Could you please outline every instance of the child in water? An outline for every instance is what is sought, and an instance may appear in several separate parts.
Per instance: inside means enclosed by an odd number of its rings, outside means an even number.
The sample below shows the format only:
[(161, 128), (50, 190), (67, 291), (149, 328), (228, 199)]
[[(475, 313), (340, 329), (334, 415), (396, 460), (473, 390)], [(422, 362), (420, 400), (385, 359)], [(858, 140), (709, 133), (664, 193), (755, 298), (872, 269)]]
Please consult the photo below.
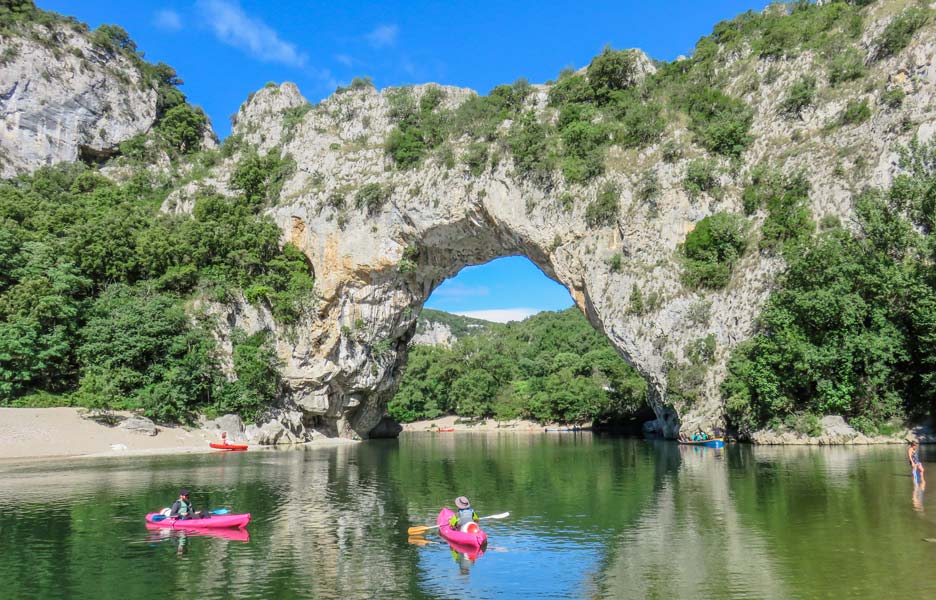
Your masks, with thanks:
[(910, 444), (908, 451), (908, 458), (911, 465), (913, 481), (915, 485), (919, 485), (921, 488), (925, 488), (924, 468), (919, 457), (919, 443), (914, 439)]

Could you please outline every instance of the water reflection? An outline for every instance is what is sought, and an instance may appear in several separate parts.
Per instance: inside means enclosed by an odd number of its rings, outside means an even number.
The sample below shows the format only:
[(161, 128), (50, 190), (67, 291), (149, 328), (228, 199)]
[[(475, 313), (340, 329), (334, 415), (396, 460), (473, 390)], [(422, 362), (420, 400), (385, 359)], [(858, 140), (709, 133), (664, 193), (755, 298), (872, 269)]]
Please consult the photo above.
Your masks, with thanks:
[[(0, 577), (5, 598), (183, 599), (198, 598), (551, 598), (694, 597), (763, 598), (936, 596), (936, 576), (920, 566), (932, 561), (936, 526), (922, 489), (913, 488), (909, 507), (905, 495), (911, 483), (901, 448), (757, 448), (729, 446), (722, 450), (585, 435), (551, 436), (517, 434), (430, 436), (300, 451), (11, 465), (0, 465)], [(482, 554), (452, 547), (434, 534), (407, 539), (407, 527), (430, 522), (457, 492), (467, 494), (482, 515), (511, 511), (508, 519), (485, 521), (490, 545)], [(224, 506), (254, 515), (247, 531), (175, 531), (143, 524), (143, 514), (161, 507), (184, 485), (202, 507)]]
[(249, 533), (246, 529), (236, 528), (226, 528), (204, 529), (178, 527), (172, 528), (161, 527), (157, 525), (146, 522), (145, 527), (154, 534), (149, 539), (162, 540), (174, 537), (201, 536), (216, 538), (231, 541), (241, 542), (245, 543), (250, 541)]
[[(679, 467), (663, 480), (654, 495), (653, 501), (632, 527), (624, 531), (617, 543), (618, 549), (606, 570), (601, 588), (603, 597), (614, 597), (614, 590), (642, 590), (647, 597), (670, 597), (675, 598), (729, 596), (747, 596), (755, 589), (760, 598), (785, 598), (789, 595), (769, 555), (767, 540), (744, 526), (732, 499), (728, 482), (728, 471), (723, 450), (684, 446), (679, 446)], [(667, 452), (670, 444), (660, 443), (658, 452)]]
[(918, 512), (924, 512), (923, 491), (924, 493), (925, 486), (918, 484), (914, 484), (914, 487), (912, 497), (912, 505), (914, 510)]

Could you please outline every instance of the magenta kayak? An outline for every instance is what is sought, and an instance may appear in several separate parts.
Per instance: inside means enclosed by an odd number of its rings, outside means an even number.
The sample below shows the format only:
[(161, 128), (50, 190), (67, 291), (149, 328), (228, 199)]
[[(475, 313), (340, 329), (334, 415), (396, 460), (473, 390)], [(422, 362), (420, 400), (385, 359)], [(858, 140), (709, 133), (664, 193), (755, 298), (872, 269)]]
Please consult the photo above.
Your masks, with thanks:
[(172, 518), (153, 520), (154, 517), (162, 517), (161, 513), (147, 513), (146, 518), (147, 523), (153, 524), (165, 528), (192, 529), (208, 529), (219, 528), (246, 527), (250, 520), (251, 516), (249, 513), (219, 515), (208, 518), (185, 519), (183, 520)]
[(455, 530), (450, 527), (449, 522), (454, 513), (449, 508), (443, 508), (440, 512), (437, 518), (440, 535), (445, 539), (451, 543), (471, 548), (481, 548), (487, 542), (487, 536), (485, 532), (479, 529), (478, 533), (468, 533)]

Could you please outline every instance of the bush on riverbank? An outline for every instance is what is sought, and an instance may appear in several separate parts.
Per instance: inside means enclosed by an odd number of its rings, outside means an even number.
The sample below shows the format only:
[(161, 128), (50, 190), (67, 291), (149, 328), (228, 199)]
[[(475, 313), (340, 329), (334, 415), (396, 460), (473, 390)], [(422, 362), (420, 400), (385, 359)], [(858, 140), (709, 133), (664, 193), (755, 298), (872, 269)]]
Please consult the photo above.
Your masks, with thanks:
[(936, 272), (933, 261), (936, 239), (933, 227), (933, 191), (936, 187), (936, 144), (914, 143), (902, 153), (902, 171), (887, 192), (867, 192), (855, 200), (858, 234), (837, 225), (812, 238), (799, 241), (794, 252), (786, 252), (787, 268), (780, 280), (781, 287), (771, 295), (760, 318), (760, 329), (753, 339), (738, 346), (730, 358), (728, 376), (722, 387), (729, 419), (741, 432), (750, 432), (776, 418), (783, 419), (795, 414), (840, 414), (858, 423), (863, 431), (874, 433), (895, 418), (917, 418), (933, 411), (936, 394)]

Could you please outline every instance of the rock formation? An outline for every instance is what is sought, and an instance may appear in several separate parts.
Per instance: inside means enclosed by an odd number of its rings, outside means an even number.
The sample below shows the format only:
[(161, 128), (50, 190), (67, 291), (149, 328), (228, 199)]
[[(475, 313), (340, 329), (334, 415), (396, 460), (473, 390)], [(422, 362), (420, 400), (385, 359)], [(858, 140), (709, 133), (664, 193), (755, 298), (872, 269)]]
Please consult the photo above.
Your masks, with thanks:
[[(244, 147), (220, 163), (204, 180), (173, 193), (164, 209), (187, 212), (199, 186), (230, 194), (229, 178), (247, 151), (291, 156), (297, 166), (268, 212), (293, 244), (306, 254), (316, 275), (316, 309), (298, 324), (284, 331), (262, 307), (221, 308), (230, 327), (272, 329), (284, 367), (286, 411), (299, 416), (297, 428), (314, 427), (344, 437), (366, 437), (381, 419), (398, 379), (421, 307), (437, 285), (463, 268), (508, 255), (524, 255), (566, 288), (589, 320), (647, 380), (660, 431), (671, 437), (683, 426), (708, 429), (724, 423), (719, 387), (730, 350), (746, 338), (782, 264), (776, 254), (748, 250), (735, 269), (729, 286), (719, 291), (694, 291), (683, 286), (679, 246), (702, 218), (719, 211), (742, 212), (741, 190), (755, 165), (772, 164), (788, 172), (804, 171), (811, 186), (811, 211), (817, 220), (830, 215), (849, 220), (853, 195), (867, 186), (885, 186), (895, 171), (897, 147), (914, 137), (929, 138), (933, 131), (936, 38), (931, 24), (916, 34), (910, 46), (895, 56), (873, 61), (874, 40), (894, 12), (876, 4), (868, 9), (868, 25), (859, 44), (868, 72), (862, 82), (831, 88), (793, 119), (777, 110), (792, 84), (806, 72), (825, 78), (818, 53), (806, 50), (790, 61), (769, 57), (719, 65), (729, 74), (723, 90), (753, 109), (752, 143), (738, 160), (720, 159), (719, 194), (689, 194), (682, 183), (690, 160), (704, 154), (681, 119), (670, 120), (660, 141), (640, 150), (610, 146), (602, 175), (585, 184), (569, 184), (558, 172), (547, 185), (521, 177), (509, 151), (495, 147), (480, 170), (465, 164), (471, 140), (453, 138), (413, 169), (401, 169), (387, 154), (384, 143), (396, 125), (392, 112), (395, 91), (355, 85), (304, 111), (307, 103), (293, 84), (261, 88), (238, 110), (233, 133)], [(153, 92), (125, 84), (114, 87), (112, 59), (99, 56), (76, 40), (84, 59), (69, 55), (53, 60), (51, 50), (39, 47), (0, 72), (5, 174), (56, 160), (73, 160), (83, 147), (100, 152), (152, 123)], [(687, 362), (687, 343), (711, 335), (716, 348), (695, 403), (668, 395), (668, 374)], [(589, 223), (587, 208), (608, 185), (619, 191), (620, 205), (609, 224)], [(440, 110), (452, 110), (475, 94), (471, 90), (427, 84), (410, 90), (416, 103), (431, 91), (444, 93)], [(540, 122), (555, 123), (559, 114), (547, 102), (549, 85), (536, 85), (523, 104)], [(831, 127), (850, 101), (864, 101), (873, 109), (868, 120)], [(652, 202), (638, 194), (641, 180), (652, 172), (659, 187)], [(647, 311), (631, 310), (634, 289), (657, 299)], [(885, 102), (884, 94), (897, 88), (905, 94), (899, 108)], [(646, 57), (639, 60), (638, 78), (654, 70)], [(680, 156), (664, 156), (667, 142), (684, 148)], [(509, 119), (497, 127), (502, 134), (512, 126)], [(752, 218), (755, 227), (765, 218), (762, 211)]]
[(93, 44), (85, 26), (77, 22), (64, 20), (46, 25), (36, 24), (23, 25), (23, 35), (0, 37), (0, 177), (8, 177), (52, 163), (77, 161), (101, 162), (117, 153), (120, 142), (149, 130), (156, 120), (157, 92), (144, 78), (131, 59), (119, 52), (100, 48)]
[[(526, 255), (550, 277), (566, 286), (585, 315), (650, 382), (652, 405), (667, 436), (681, 425), (705, 428), (723, 424), (719, 387), (729, 350), (751, 334), (754, 320), (781, 264), (773, 255), (748, 252), (727, 288), (716, 292), (689, 291), (681, 283), (678, 247), (700, 219), (719, 210), (741, 212), (740, 183), (754, 166), (767, 161), (789, 171), (804, 170), (810, 182), (813, 215), (850, 215), (852, 193), (868, 185), (884, 185), (894, 172), (896, 147), (914, 136), (929, 137), (933, 124), (929, 108), (934, 91), (933, 38), (927, 33), (900, 56), (873, 65), (873, 75), (908, 92), (900, 110), (880, 108), (863, 124), (831, 130), (825, 127), (845, 106), (847, 98), (830, 98), (791, 123), (776, 110), (778, 98), (811, 63), (808, 55), (793, 63), (757, 62), (757, 70), (780, 69), (773, 81), (745, 94), (743, 80), (734, 81), (730, 90), (754, 108), (753, 145), (732, 174), (722, 175), (723, 196), (691, 198), (680, 184), (689, 158), (661, 161), (661, 143), (639, 152), (611, 148), (606, 175), (588, 186), (558, 184), (547, 190), (519, 179), (507, 159), (474, 176), (458, 159), (453, 166), (437, 155), (411, 171), (395, 169), (383, 146), (392, 127), (387, 92), (368, 88), (336, 94), (308, 112), (291, 136), (285, 137), (277, 114), (306, 102), (292, 84), (260, 90), (239, 110), (235, 132), (261, 149), (291, 154), (299, 167), (285, 186), (278, 204), (269, 210), (289, 239), (306, 253), (314, 268), (318, 298), (317, 313), (297, 328), (295, 343), (279, 337), (291, 400), (307, 414), (333, 423), (336, 434), (365, 436), (378, 421), (393, 390), (421, 307), (436, 286), (463, 267), (510, 255)], [(686, 342), (713, 333), (717, 344), (714, 365), (706, 372), (702, 402), (689, 407), (667, 400), (667, 360), (685, 361)], [(608, 180), (622, 189), (621, 209), (612, 227), (590, 228), (585, 218), (586, 204)], [(652, 209), (637, 200), (635, 189), (642, 174), (653, 171), (662, 189)], [(660, 305), (645, 315), (632, 314), (627, 306), (633, 287), (661, 296)], [(356, 193), (371, 183), (388, 191), (387, 201), (374, 210), (353, 207)], [(546, 104), (548, 87), (537, 85), (526, 105), (543, 119), (556, 118)], [(444, 87), (446, 105), (453, 108), (473, 94), (468, 90)], [(883, 87), (858, 93), (876, 107)], [(688, 143), (689, 133), (676, 126), (666, 135)], [(558, 201), (566, 193), (582, 199), (567, 210)], [(467, 149), (456, 140), (451, 151), (459, 159)], [(624, 258), (617, 273), (608, 264), (616, 254)], [(405, 255), (414, 257), (415, 269), (401, 269)], [(698, 306), (707, 306), (707, 322), (697, 318)], [(436, 85), (416, 86), (417, 98)]]

